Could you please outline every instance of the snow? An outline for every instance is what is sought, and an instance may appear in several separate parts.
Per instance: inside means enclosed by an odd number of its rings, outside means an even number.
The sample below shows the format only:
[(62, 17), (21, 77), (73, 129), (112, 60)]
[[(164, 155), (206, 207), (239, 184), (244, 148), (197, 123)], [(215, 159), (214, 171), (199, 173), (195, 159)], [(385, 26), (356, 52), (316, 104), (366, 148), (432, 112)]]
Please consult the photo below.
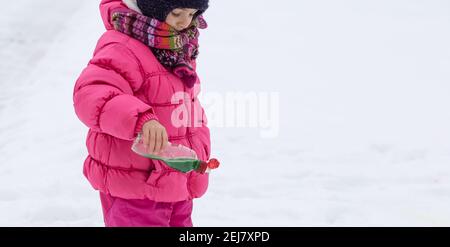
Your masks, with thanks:
[[(210, 27), (201, 34), (201, 53), (198, 66), (202, 81), (202, 97), (206, 106), (214, 94), (228, 104), (226, 93), (277, 93), (279, 97), (279, 135), (274, 138), (263, 138), (261, 126), (236, 128), (211, 126), (213, 156), (220, 158), (223, 166), (211, 175), (209, 191), (202, 199), (196, 200), (193, 217), (196, 226), (450, 226), (450, 117), (448, 113), (450, 86), (450, 32), (450, 2), (443, 0), (358, 1), (354, 0), (280, 1), (230, 0), (213, 2), (206, 15)], [(17, 0), (0, 19), (0, 74), (2, 89), (0, 93), (0, 226), (103, 226), (99, 195), (92, 189), (82, 174), (82, 165), (87, 153), (85, 146), (86, 128), (76, 117), (72, 105), (72, 91), (76, 78), (89, 60), (96, 42), (103, 30), (98, 11), (98, 1), (86, 0), (56, 2), (48, 0)], [(210, 122), (214, 122), (213, 107), (206, 107)]]

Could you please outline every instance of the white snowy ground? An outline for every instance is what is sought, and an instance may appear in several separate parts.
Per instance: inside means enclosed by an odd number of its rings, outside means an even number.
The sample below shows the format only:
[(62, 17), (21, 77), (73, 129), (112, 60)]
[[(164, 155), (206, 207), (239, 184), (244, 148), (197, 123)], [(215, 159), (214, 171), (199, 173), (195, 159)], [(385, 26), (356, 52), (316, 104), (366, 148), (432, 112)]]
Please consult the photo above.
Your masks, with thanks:
[[(199, 59), (199, 72), (202, 78), (204, 97), (218, 92), (225, 99), (226, 93), (247, 93), (278, 92), (280, 96), (280, 132), (277, 138), (261, 138), (261, 128), (212, 128), (213, 155), (221, 159), (223, 167), (211, 176), (210, 190), (202, 199), (196, 201), (193, 218), (196, 226), (450, 226), (450, 84), (450, 2), (446, 0), (382, 0), (374, 1), (328, 0), (298, 1), (228, 0), (213, 2), (206, 16), (210, 26), (201, 36), (202, 53)], [(72, 105), (72, 91), (75, 80), (89, 59), (97, 39), (103, 30), (98, 11), (98, 1), (16, 0), (0, 17), (0, 226), (102, 226), (101, 210), (97, 192), (92, 190), (82, 174), (82, 164), (86, 154), (84, 143), (87, 130), (75, 116)]]

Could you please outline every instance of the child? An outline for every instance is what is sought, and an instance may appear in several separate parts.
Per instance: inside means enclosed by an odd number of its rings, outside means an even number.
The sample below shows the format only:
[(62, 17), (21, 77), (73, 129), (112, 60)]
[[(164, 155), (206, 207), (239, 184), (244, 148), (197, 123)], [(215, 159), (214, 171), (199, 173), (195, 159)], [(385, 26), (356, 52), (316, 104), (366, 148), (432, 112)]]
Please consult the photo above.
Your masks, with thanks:
[[(201, 197), (206, 191), (208, 186), (208, 175), (194, 172), (186, 174), (174, 170), (159, 161), (148, 159), (137, 155), (131, 149), (133, 140), (141, 133), (150, 151), (156, 153), (163, 149), (169, 141), (175, 144), (181, 144), (194, 150), (200, 160), (208, 160), (210, 155), (210, 134), (203, 108), (197, 98), (200, 82), (197, 76), (195, 60), (198, 54), (198, 29), (207, 28), (202, 15), (208, 7), (208, 0), (102, 0), (100, 6), (102, 18), (107, 30), (98, 41), (93, 57), (76, 82), (73, 95), (75, 112), (80, 120), (89, 127), (86, 143), (89, 155), (84, 163), (83, 173), (94, 188), (99, 191), (106, 227), (145, 226), (192, 227), (191, 218), (193, 199)], [(181, 118), (188, 119), (180, 124), (179, 115), (188, 115)], [(190, 109), (183, 111), (179, 114), (180, 109)], [(181, 93), (182, 97), (175, 97)]]

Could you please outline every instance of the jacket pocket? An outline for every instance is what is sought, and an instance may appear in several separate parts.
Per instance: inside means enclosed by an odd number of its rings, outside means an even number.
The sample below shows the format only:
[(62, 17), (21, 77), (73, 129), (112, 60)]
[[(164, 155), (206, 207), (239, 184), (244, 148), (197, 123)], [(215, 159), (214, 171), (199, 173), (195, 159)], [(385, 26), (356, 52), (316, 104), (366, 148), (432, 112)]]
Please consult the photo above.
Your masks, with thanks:
[(205, 155), (205, 161), (208, 161), (210, 158), (210, 149), (208, 145), (207, 144), (203, 144), (203, 147)]
[(146, 183), (154, 187), (158, 187), (158, 183), (161, 178), (165, 176), (166, 176), (169, 171), (163, 167), (164, 165), (162, 162), (162, 161), (153, 160), (154, 166), (155, 169), (151, 171)]

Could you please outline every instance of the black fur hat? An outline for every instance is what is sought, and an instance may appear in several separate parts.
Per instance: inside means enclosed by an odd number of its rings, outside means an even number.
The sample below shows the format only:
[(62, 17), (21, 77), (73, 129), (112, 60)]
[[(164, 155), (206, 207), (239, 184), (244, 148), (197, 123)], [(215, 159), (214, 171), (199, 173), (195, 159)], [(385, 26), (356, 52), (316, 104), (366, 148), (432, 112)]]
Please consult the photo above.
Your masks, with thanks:
[(208, 4), (209, 0), (137, 0), (138, 7), (142, 12), (145, 15), (152, 18), (155, 18), (161, 21), (165, 21), (167, 16), (173, 9), (180, 8), (190, 8), (199, 10), (195, 15), (195, 17), (202, 14), (209, 6)]

